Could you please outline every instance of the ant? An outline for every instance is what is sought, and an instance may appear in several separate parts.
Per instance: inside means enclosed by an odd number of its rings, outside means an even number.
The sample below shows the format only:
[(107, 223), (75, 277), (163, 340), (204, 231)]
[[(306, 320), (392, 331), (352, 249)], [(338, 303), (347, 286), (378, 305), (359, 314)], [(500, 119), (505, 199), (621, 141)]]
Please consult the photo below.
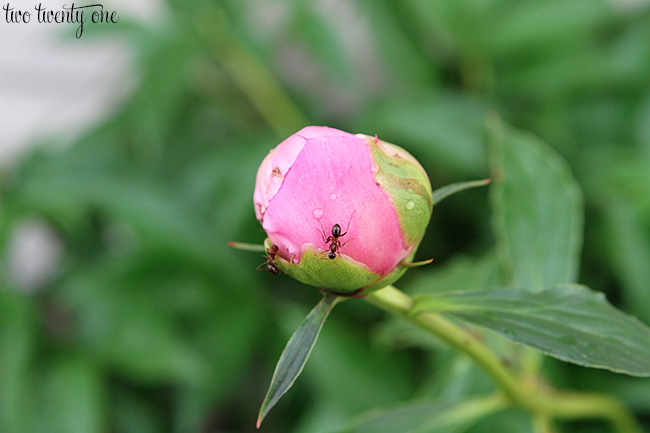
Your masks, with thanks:
[(326, 233), (321, 222), (321, 234), (323, 242), (327, 244), (329, 243), (329, 251), (328, 255), (329, 259), (336, 259), (337, 252), (340, 257), (340, 250), (349, 240), (342, 244), (339, 239), (347, 234), (352, 218), (356, 210), (352, 214), (349, 221), (345, 232), (341, 234), (341, 228), (339, 224), (335, 224), (332, 228), (332, 236), (325, 237)]
[(275, 257), (278, 253), (279, 249), (277, 245), (273, 244), (271, 247), (267, 248), (267, 255), (262, 255), (267, 261), (258, 266), (256, 270), (267, 270), (270, 274), (275, 275), (279, 274), (279, 270), (274, 262)]

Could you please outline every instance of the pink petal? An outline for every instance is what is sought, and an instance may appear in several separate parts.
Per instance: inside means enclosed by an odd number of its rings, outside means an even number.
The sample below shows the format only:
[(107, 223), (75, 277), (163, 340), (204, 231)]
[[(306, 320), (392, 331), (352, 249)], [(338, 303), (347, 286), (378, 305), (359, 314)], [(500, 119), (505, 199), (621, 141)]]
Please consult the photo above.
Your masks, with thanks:
[(256, 180), (256, 186), (253, 199), (255, 204), (255, 211), (257, 219), (261, 221), (270, 201), (278, 191), (286, 173), (289, 169), (304, 146), (306, 139), (324, 135), (351, 135), (342, 131), (327, 127), (321, 126), (309, 126), (302, 129), (289, 137), (269, 152), (258, 169)]
[[(280, 247), (281, 255), (299, 260), (302, 244), (314, 244), (323, 251), (323, 257), (327, 258), (328, 246), (323, 240), (332, 234), (333, 225), (339, 223), (342, 233), (348, 232), (340, 238), (342, 245), (340, 252), (368, 266), (374, 273), (387, 274), (411, 252), (404, 245), (396, 212), (384, 191), (375, 184), (368, 146), (363, 139), (344, 132), (322, 127), (308, 127), (295, 134), (306, 139), (297, 155), (292, 154), (277, 161), (287, 161), (293, 157), (293, 163), (287, 173), (283, 171), (283, 180), (276, 182), (268, 189), (272, 192), (263, 213), (263, 226), (272, 242)], [(290, 149), (293, 153), (298, 146), (292, 143)], [(286, 139), (276, 150), (285, 145)], [(265, 167), (265, 173), (272, 171)]]

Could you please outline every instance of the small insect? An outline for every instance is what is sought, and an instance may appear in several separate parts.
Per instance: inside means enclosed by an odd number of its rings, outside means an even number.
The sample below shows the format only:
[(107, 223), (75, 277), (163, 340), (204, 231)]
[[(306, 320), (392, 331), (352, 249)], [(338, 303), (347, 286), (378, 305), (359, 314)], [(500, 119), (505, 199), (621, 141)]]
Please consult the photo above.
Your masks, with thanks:
[(336, 259), (337, 252), (340, 257), (340, 250), (349, 240), (342, 244), (339, 239), (347, 234), (350, 224), (352, 218), (356, 210), (352, 214), (349, 221), (345, 232), (341, 234), (341, 228), (339, 224), (335, 224), (332, 228), (332, 235), (326, 237), (326, 233), (321, 223), (321, 235), (324, 243), (329, 244), (328, 248), (329, 250), (328, 256), (330, 260)]
[(279, 274), (279, 270), (274, 262), (275, 257), (279, 250), (278, 246), (274, 244), (271, 247), (267, 248), (267, 255), (263, 255), (266, 261), (257, 267), (257, 270), (265, 270), (274, 275)]

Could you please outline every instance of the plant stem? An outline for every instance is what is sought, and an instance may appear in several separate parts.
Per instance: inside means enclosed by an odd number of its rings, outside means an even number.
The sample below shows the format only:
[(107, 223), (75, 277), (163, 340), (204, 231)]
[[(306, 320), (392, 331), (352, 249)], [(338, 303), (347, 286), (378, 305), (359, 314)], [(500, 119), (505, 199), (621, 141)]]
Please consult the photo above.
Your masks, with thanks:
[(510, 405), (509, 401), (499, 392), (494, 394), (468, 399), (454, 407), (447, 410), (445, 414), (435, 418), (435, 423), (426, 424), (416, 432), (445, 431), (445, 426), (456, 425), (460, 423), (467, 423), (471, 424), (491, 414), (506, 408)]
[(197, 29), (211, 46), (214, 56), (228, 72), (233, 80), (248, 98), (256, 109), (269, 125), (281, 137), (285, 137), (310, 123), (295, 104), (275, 77), (253, 51), (238, 38), (224, 11), (215, 3), (203, 11), (197, 22)]
[(521, 387), (520, 383), (513, 373), (507, 369), (499, 358), (473, 335), (437, 314), (430, 313), (415, 315), (411, 315), (412, 299), (406, 294), (392, 286), (388, 286), (381, 290), (368, 295), (365, 299), (369, 302), (404, 318), (410, 321), (467, 354), (495, 380), (505, 394), (513, 401), (525, 401), (527, 391)]
[(533, 416), (533, 429), (534, 433), (557, 433), (553, 427), (551, 417), (548, 416), (548, 414), (538, 414)]
[(643, 433), (636, 420), (625, 406), (617, 399), (609, 395), (592, 393), (560, 392), (555, 394), (551, 393), (544, 396), (544, 403), (547, 403), (550, 410), (555, 416), (559, 418), (574, 419), (587, 418), (591, 417), (608, 419), (618, 432)]
[(370, 294), (365, 299), (370, 303), (407, 320), (436, 336), (472, 358), (496, 383), (504, 394), (514, 404), (541, 418), (552, 416), (560, 418), (574, 419), (591, 417), (607, 419), (619, 433), (641, 433), (640, 427), (627, 409), (616, 399), (607, 395), (588, 393), (555, 392), (538, 388), (534, 389), (520, 380), (517, 374), (505, 365), (497, 355), (474, 335), (441, 316), (433, 313), (412, 314), (412, 298), (391, 285), (380, 290)]

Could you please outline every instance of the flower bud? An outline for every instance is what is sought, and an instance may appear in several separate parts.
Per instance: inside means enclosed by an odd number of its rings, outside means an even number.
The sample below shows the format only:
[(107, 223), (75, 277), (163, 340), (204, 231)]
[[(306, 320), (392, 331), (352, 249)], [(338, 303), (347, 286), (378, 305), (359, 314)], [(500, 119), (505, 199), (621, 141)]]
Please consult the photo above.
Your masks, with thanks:
[(309, 126), (290, 136), (267, 155), (258, 170), (254, 195), (255, 212), (268, 236), (265, 246), (277, 245), (279, 249), (275, 262), (280, 269), (302, 282), (339, 294), (360, 294), (383, 287), (398, 279), (412, 260), (432, 213), (432, 191), (427, 175), (416, 159), (399, 147), (365, 135), (355, 135), (327, 127)]

